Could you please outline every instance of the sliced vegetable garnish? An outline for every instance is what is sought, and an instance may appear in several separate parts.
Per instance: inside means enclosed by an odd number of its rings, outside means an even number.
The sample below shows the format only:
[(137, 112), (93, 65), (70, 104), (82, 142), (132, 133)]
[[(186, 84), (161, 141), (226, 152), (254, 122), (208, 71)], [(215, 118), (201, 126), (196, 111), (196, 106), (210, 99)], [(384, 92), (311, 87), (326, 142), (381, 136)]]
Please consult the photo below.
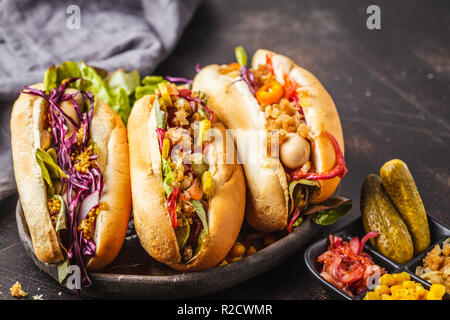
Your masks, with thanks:
[(163, 159), (167, 159), (169, 155), (170, 147), (170, 140), (166, 138), (164, 138), (163, 141), (162, 153), (162, 157)]
[(157, 97), (154, 101), (155, 115), (157, 126), (158, 128), (163, 129), (165, 130), (167, 125), (167, 114), (164, 108), (160, 105), (159, 100)]
[(189, 238), (190, 232), (190, 226), (187, 219), (186, 218), (183, 214), (179, 213), (179, 215), (181, 218), (183, 222), (175, 231), (176, 236), (179, 249), (182, 249), (186, 244)]
[(172, 168), (167, 160), (163, 158), (162, 160), (163, 176), (163, 188), (166, 194), (166, 196), (169, 196), (172, 190), (173, 174)]
[[(196, 247), (192, 258), (186, 262), (186, 264), (190, 264), (191, 263), (196, 259), (202, 248), (204, 244), (208, 234), (207, 230), (204, 228), (202, 228), (196, 239), (197, 239)], [(192, 236), (192, 231), (191, 234)]]
[[(200, 153), (195, 153), (194, 156), (194, 161), (192, 164), (192, 168), (197, 176), (200, 177), (202, 177), (203, 173), (209, 169), (209, 165), (208, 164), (204, 162), (203, 155)], [(201, 157), (201, 162), (199, 158), (198, 157), (196, 162), (195, 158), (196, 160), (195, 155), (199, 155), (197, 156)]]
[(208, 226), (206, 214), (202, 204), (199, 200), (190, 200), (191, 203), (194, 207), (198, 216), (200, 219), (203, 225), (203, 227), (206, 231), (207, 235), (208, 233)]
[(242, 66), (246, 66), (247, 64), (247, 59), (248, 61), (247, 55), (243, 47), (241, 46), (239, 46), (235, 48), (235, 54), (237, 62)]
[(61, 230), (67, 229), (66, 214), (66, 207), (65, 203), (63, 199), (60, 195), (54, 195), (53, 198), (55, 198), (59, 200), (61, 205), (59, 213), (57, 215), (56, 223), (55, 227), (55, 231), (57, 232)]
[(67, 174), (57, 165), (51, 155), (44, 151), (38, 148), (36, 151), (36, 158), (37, 162), (41, 169), (44, 179), (49, 186), (54, 186), (50, 178), (68, 178)]
[(348, 199), (341, 197), (334, 197), (327, 200), (319, 205), (311, 207), (302, 214), (305, 215), (311, 215), (311, 219), (317, 224), (322, 225), (329, 225), (337, 221), (341, 217), (347, 214), (351, 210), (352, 206), (352, 201)]
[(191, 79), (184, 78), (182, 77), (178, 77), (166, 76), (165, 79), (171, 82), (177, 83), (181, 83), (190, 84), (194, 81)]
[(256, 97), (259, 103), (264, 105), (268, 105), (273, 104), (277, 102), (282, 98), (284, 94), (284, 90), (281, 84), (278, 82), (274, 80), (258, 89), (256, 92)]
[[(299, 180), (295, 181), (293, 181), (290, 183), (288, 188), (290, 200), (290, 212), (291, 212), (296, 208), (298, 207), (300, 201), (303, 200), (308, 200), (306, 199), (301, 199), (303, 198), (302, 193), (302, 186), (308, 188), (312, 189), (311, 193), (319, 189), (321, 187), (320, 186), (319, 182), (302, 179)], [(307, 203), (307, 201), (305, 201), (305, 206)]]
[(171, 106), (172, 106), (172, 100), (167, 87), (165, 83), (162, 82), (158, 84), (158, 88), (159, 92), (160, 93), (166, 107)]
[(118, 88), (124, 89), (127, 95), (131, 95), (140, 84), (140, 76), (138, 71), (134, 70), (128, 73), (123, 70), (124, 69), (120, 69), (110, 74), (106, 78), (106, 82), (110, 89), (120, 89)]
[(152, 75), (148, 76), (146, 76), (141, 80), (142, 84), (147, 85), (157, 85), (161, 82), (166, 82), (162, 76)]
[(210, 171), (205, 171), (202, 176), (202, 186), (204, 194), (205, 194), (208, 196), (210, 196), (212, 187), (212, 176)]
[(177, 229), (178, 226), (177, 221), (177, 213), (176, 209), (177, 205), (177, 201), (179, 192), (179, 188), (175, 186), (174, 186), (166, 202), (167, 203), (167, 207), (172, 225), (173, 229)]
[(67, 258), (66, 260), (62, 262), (57, 265), (58, 276), (58, 280), (61, 285), (63, 282), (66, 278), (67, 277), (70, 264), (70, 260)]
[(163, 143), (165, 134), (166, 131), (164, 129), (158, 128), (157, 127), (156, 132), (158, 139), (159, 146), (161, 154), (162, 154)]
[(301, 168), (293, 170), (286, 169), (292, 180), (306, 179), (307, 180), (325, 180), (330, 179), (336, 177), (344, 178), (348, 170), (345, 161), (343, 154), (337, 141), (328, 131), (321, 132), (329, 139), (333, 146), (336, 156), (336, 160), (335, 167), (331, 170), (327, 172), (316, 173), (310, 172), (304, 173)]
[(211, 121), (207, 119), (205, 119), (200, 121), (199, 128), (198, 136), (196, 141), (196, 145), (199, 146), (201, 146), (206, 139), (207, 138), (206, 136), (211, 128)]
[(287, 228), (288, 232), (292, 232), (292, 229), (295, 222), (299, 219), (300, 215), (300, 209), (298, 208), (296, 208), (294, 213), (289, 224)]

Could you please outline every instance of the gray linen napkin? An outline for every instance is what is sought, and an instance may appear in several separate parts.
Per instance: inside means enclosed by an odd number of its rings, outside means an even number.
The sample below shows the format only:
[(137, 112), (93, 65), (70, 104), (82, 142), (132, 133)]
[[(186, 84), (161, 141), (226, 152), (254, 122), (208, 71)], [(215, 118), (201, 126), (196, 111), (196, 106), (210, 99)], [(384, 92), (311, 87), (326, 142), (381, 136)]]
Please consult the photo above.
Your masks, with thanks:
[(12, 104), (23, 86), (42, 81), (44, 72), (50, 65), (69, 60), (79, 61), (84, 60), (89, 64), (109, 70), (120, 68), (131, 70), (136, 69), (143, 74), (149, 74), (170, 53), (201, 0), (164, 0), (132, 1), (128, 0), (110, 1), (77, 0), (68, 2), (59, 0), (47, 1), (17, 0), (1, 0), (0, 5), (0, 169), (0, 200), (13, 193), (16, 188), (13, 174), (11, 153), (9, 121)]

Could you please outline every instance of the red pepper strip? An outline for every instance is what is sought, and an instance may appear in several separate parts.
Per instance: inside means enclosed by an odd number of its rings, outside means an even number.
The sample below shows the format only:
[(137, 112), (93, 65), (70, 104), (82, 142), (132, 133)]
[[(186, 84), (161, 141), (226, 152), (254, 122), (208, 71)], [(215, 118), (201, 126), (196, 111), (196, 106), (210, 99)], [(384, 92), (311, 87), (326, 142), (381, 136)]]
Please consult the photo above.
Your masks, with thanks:
[(266, 64), (270, 67), (272, 74), (274, 73), (272, 61), (272, 55), (270, 54), (266, 54)]
[(288, 99), (289, 100), (292, 96), (298, 86), (298, 85), (295, 81), (290, 79), (290, 78), (286, 73), (284, 76), (284, 83), (285, 81), (284, 88), (284, 97)]
[(177, 187), (173, 187), (172, 191), (167, 200), (167, 207), (172, 224), (173, 228), (177, 230), (178, 225), (177, 224), (177, 211), (176, 213), (177, 200), (179, 192), (179, 188)]
[(341, 178), (344, 178), (348, 170), (347, 169), (346, 163), (338, 142), (331, 134), (326, 131), (321, 132), (329, 138), (333, 145), (336, 157), (336, 163), (335, 167), (331, 170), (326, 172), (315, 173), (311, 172), (304, 173), (300, 168), (293, 170), (287, 170), (288, 173), (292, 181), (295, 181), (300, 179), (315, 180), (325, 180), (333, 178), (337, 176)]
[(192, 94), (192, 92), (188, 89), (178, 89), (178, 91), (179, 95), (183, 97), (187, 96), (191, 96)]
[(164, 129), (158, 128), (156, 130), (157, 137), (158, 135), (159, 145), (160, 152), (162, 155), (163, 144), (164, 136), (166, 131)]
[(287, 228), (288, 232), (290, 233), (292, 232), (292, 228), (295, 221), (299, 218), (300, 214), (300, 210), (299, 208), (295, 208), (297, 209), (295, 210), (292, 218)]

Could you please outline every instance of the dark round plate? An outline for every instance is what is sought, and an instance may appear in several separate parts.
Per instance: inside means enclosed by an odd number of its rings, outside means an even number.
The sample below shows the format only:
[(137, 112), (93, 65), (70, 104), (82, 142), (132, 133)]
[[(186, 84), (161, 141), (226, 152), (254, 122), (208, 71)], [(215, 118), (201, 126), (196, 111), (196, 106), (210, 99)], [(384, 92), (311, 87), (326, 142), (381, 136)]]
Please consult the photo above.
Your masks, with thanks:
[[(138, 299), (158, 299), (191, 298), (217, 292), (233, 286), (268, 271), (287, 259), (300, 249), (321, 228), (308, 219), (301, 224), (294, 232), (282, 238), (276, 242), (252, 255), (230, 264), (203, 271), (191, 272), (177, 272), (151, 258), (142, 247), (134, 230), (131, 219), (124, 244), (117, 258), (101, 272), (90, 273), (93, 286), (82, 289), (82, 294), (90, 297), (103, 298)], [(44, 263), (38, 260), (34, 252), (28, 228), (19, 199), (16, 209), (16, 217), (20, 239), (29, 255), (37, 266), (57, 281), (57, 270), (55, 265)]]

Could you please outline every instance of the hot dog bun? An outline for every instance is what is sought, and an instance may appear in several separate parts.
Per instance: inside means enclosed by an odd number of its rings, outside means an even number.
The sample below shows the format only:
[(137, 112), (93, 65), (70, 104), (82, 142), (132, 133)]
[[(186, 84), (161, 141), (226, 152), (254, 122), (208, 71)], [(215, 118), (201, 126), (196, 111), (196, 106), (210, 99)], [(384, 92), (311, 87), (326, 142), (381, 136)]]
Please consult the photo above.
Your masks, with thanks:
[[(209, 232), (206, 241), (196, 259), (190, 264), (183, 263), (175, 234), (165, 202), (165, 198), (160, 173), (161, 163), (157, 140), (153, 104), (155, 96), (145, 96), (135, 103), (128, 124), (128, 133), (130, 145), (130, 153), (133, 208), (135, 227), (142, 245), (151, 256), (177, 270), (199, 270), (213, 267), (223, 260), (233, 245), (238, 235), (243, 220), (245, 207), (245, 181), (241, 167), (235, 162), (231, 164), (210, 163), (210, 169), (214, 183), (214, 193), (212, 194), (207, 214), (208, 218)], [(227, 153), (235, 151), (226, 149), (224, 144), (217, 140), (211, 143), (217, 159), (221, 157), (226, 157)], [(221, 132), (225, 136), (225, 127), (220, 123), (214, 123), (213, 127)]]
[[(325, 130), (332, 134), (337, 140), (344, 151), (343, 136), (338, 113), (330, 96), (318, 80), (309, 72), (295, 65), (290, 59), (266, 50), (258, 50), (255, 54), (252, 61), (252, 68), (266, 63), (266, 55), (270, 55), (273, 63), (274, 72), (279, 82), (284, 84), (283, 74), (287, 74), (309, 93), (307, 100), (302, 96), (302, 106), (304, 110), (306, 122), (313, 138), (312, 151), (312, 161), (317, 172), (324, 172), (333, 168), (336, 159), (333, 147), (330, 141), (320, 133)], [(243, 164), (248, 186), (248, 209), (246, 215), (248, 222), (257, 230), (270, 232), (281, 230), (287, 226), (289, 196), (286, 175), (283, 167), (280, 161), (276, 159), (269, 159), (261, 153), (262, 161), (258, 164), (247, 163)], [(219, 65), (210, 65), (202, 69), (194, 78), (193, 89), (205, 92), (209, 97), (209, 108), (213, 110), (228, 128), (245, 130), (254, 129), (265, 129), (265, 119), (257, 100), (250, 91), (246, 83), (242, 81), (236, 81), (238, 76), (233, 77), (219, 73)], [(320, 203), (331, 196), (339, 183), (339, 177), (327, 180), (320, 180), (321, 188), (314, 196), (312, 203)], [(238, 139), (236, 143), (240, 155), (243, 150), (242, 142)]]
[[(103, 191), (100, 196), (100, 202), (105, 202), (109, 205), (98, 216), (93, 237), (96, 244), (96, 254), (87, 263), (87, 270), (98, 270), (110, 263), (118, 254), (124, 240), (131, 208), (131, 190), (129, 176), (129, 166), (126, 130), (119, 116), (106, 104), (98, 99), (94, 111), (92, 123), (89, 134), (97, 144), (99, 157), (98, 162), (104, 176), (104, 184)], [(39, 260), (48, 263), (55, 263), (60, 262), (65, 258), (59, 244), (56, 232), (52, 225), (47, 206), (47, 194), (41, 171), (36, 160), (36, 148), (40, 147), (41, 132), (44, 128), (44, 115), (48, 110), (48, 102), (43, 98), (22, 93), (14, 104), (11, 117), (11, 141), (15, 175), (18, 190), (21, 202), (34, 247), (35, 253)], [(42, 83), (31, 86), (43, 90)]]

